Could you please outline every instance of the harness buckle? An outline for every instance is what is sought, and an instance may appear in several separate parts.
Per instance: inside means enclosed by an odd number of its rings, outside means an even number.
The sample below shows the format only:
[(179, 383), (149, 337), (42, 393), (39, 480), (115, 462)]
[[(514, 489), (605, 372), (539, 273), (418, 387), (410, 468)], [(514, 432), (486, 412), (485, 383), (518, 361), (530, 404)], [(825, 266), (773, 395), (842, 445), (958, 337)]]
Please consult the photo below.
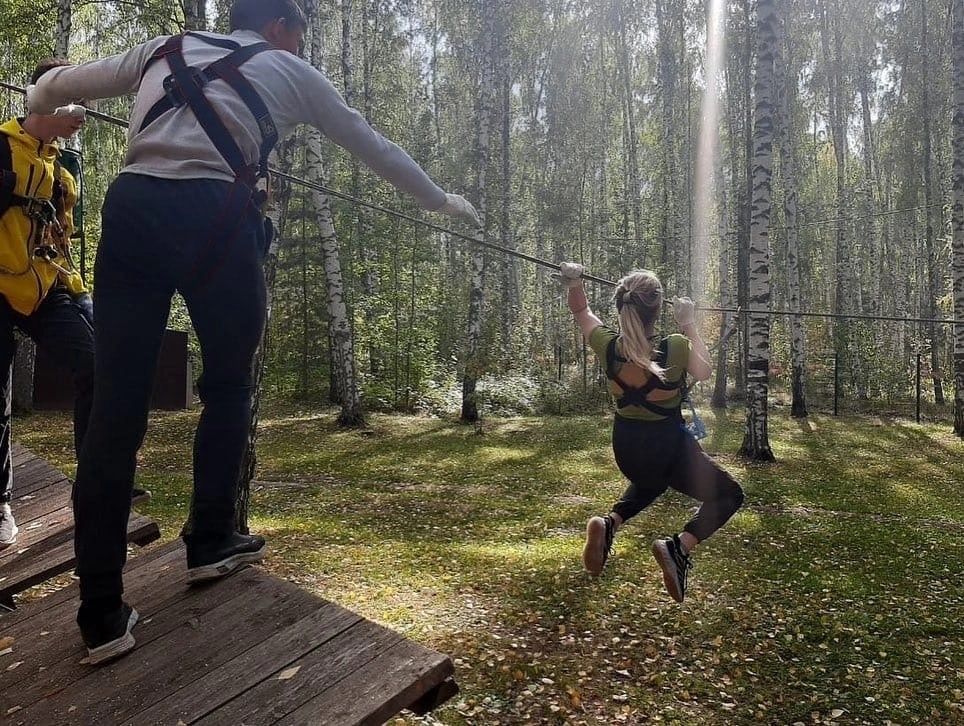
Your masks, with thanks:
[[(186, 98), (179, 82), (173, 73), (164, 79), (163, 86), (165, 96), (172, 106), (176, 108), (182, 106), (186, 103)], [(201, 69), (194, 67), (189, 67), (188, 69), (192, 83), (199, 89), (203, 87), (207, 82), (207, 78)]]
[(44, 226), (48, 226), (53, 225), (58, 231), (62, 231), (60, 223), (57, 217), (57, 209), (51, 200), (39, 198), (27, 198), (26, 202), (23, 206), (24, 214)]

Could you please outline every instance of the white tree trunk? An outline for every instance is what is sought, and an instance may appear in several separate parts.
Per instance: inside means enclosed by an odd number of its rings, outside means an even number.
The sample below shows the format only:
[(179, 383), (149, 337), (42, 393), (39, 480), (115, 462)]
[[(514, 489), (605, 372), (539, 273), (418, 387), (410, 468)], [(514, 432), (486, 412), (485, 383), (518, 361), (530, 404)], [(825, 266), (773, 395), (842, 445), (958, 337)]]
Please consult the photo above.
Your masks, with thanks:
[[(964, 321), (964, 0), (953, 0), (953, 85), (954, 89), (953, 120), (953, 210), (952, 227), (953, 231), (952, 266), (954, 309), (954, 320)], [(964, 439), (964, 325), (956, 325), (954, 331), (955, 433)]]
[(57, 0), (57, 22), (54, 55), (59, 58), (67, 58), (69, 53), (70, 39), (72, 24), (72, 0)]
[[(751, 206), (749, 261), (749, 304), (752, 309), (767, 310), (770, 306), (770, 257), (769, 234), (771, 207), (773, 128), (774, 115), (773, 96), (774, 62), (777, 39), (777, 16), (775, 0), (759, 0), (757, 23), (758, 28), (754, 118), (753, 195)], [(747, 423), (741, 454), (754, 460), (769, 461), (775, 460), (769, 445), (767, 425), (770, 317), (764, 313), (749, 316), (749, 336), (747, 382)]]
[[(784, 188), (784, 207), (786, 234), (787, 291), (789, 310), (798, 312), (802, 309), (801, 293), (797, 179), (798, 169), (792, 122), (792, 101), (797, 80), (795, 74), (790, 77), (790, 54), (788, 45), (789, 33), (780, 22), (778, 41), (775, 46), (776, 54), (774, 60), (776, 68), (778, 129), (782, 179)], [(803, 418), (808, 416), (805, 392), (805, 336), (802, 317), (792, 316), (789, 320), (791, 340), (792, 395), (791, 416)]]
[[(329, 319), (329, 330), (332, 342), (332, 374), (336, 383), (341, 410), (338, 421), (341, 425), (355, 426), (364, 425), (364, 416), (357, 380), (354, 356), (354, 341), (351, 322), (348, 316), (344, 283), (341, 270), (340, 250), (328, 195), (314, 190), (311, 196), (320, 236), (325, 274), (327, 308)], [(327, 181), (324, 165), (321, 133), (312, 127), (307, 130), (306, 178), (316, 184), (325, 185)], [(318, 10), (308, 14), (311, 31), (311, 54), (312, 64), (323, 70), (323, 23)]]
[[(490, 156), (492, 115), (495, 82), (494, 70), (495, 19), (498, 0), (481, 0), (482, 26), (480, 42), (480, 59), (481, 72), (477, 127), (478, 133), (477, 162), (478, 166), (477, 189), (478, 211), (483, 223), (482, 235), (487, 235), (488, 223), (487, 174)], [(480, 354), (483, 320), (485, 261), (484, 248), (475, 244), (470, 256), (470, 286), (465, 365), (463, 378), (461, 420), (468, 423), (478, 421), (477, 381), (482, 371)]]
[(186, 30), (199, 30), (204, 31), (207, 27), (207, 0), (183, 0), (183, 8)]

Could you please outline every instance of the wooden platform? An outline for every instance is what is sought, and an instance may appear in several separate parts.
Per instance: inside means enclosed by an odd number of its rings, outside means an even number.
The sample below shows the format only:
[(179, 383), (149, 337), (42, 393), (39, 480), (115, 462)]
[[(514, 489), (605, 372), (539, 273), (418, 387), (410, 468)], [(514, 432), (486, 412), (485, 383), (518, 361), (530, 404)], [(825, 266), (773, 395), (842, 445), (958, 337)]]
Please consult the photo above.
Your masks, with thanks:
[(75, 584), (0, 618), (0, 722), (14, 724), (246, 724), (323, 724), (327, 726), (383, 723), (405, 707), (423, 713), (457, 693), (450, 659), (256, 568), (246, 568), (208, 586), (188, 588), (185, 583), (185, 554), (179, 541), (132, 559), (126, 571), (126, 598), (142, 616), (134, 631), (136, 650), (110, 665), (94, 667), (81, 663), (85, 653), (74, 620), (77, 605)]
[[(52, 577), (72, 570), (75, 564), (73, 538), (73, 517), (70, 505), (71, 484), (65, 475), (25, 448), (14, 443), (12, 452), (14, 472), (13, 499), (11, 506), (19, 528), (17, 544), (0, 551), (0, 604), (10, 605), (14, 594), (21, 592)], [(128, 527), (129, 541), (142, 546), (159, 538), (158, 527), (154, 521), (132, 512)]]

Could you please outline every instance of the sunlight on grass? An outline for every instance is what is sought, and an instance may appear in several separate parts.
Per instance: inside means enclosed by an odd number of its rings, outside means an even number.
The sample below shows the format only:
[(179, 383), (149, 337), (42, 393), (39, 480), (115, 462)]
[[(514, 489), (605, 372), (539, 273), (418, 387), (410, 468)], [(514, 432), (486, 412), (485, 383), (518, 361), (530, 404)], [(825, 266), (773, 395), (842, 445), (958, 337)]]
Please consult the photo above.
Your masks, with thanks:
[[(258, 483), (252, 497), (252, 528), (269, 536), (269, 570), (452, 655), (463, 694), (434, 715), (444, 724), (654, 722), (705, 724), (838, 722), (828, 715), (841, 708), (851, 723), (955, 723), (963, 719), (959, 664), (964, 661), (964, 497), (964, 445), (940, 426), (817, 416), (810, 432), (780, 411), (770, 419), (776, 465), (751, 465), (735, 455), (743, 436), (740, 411), (707, 418), (712, 431), (705, 448), (744, 485), (748, 502), (731, 523), (697, 550), (687, 601), (681, 607), (667, 598), (649, 548), (653, 537), (680, 529), (695, 503), (672, 491), (621, 530), (603, 578), (589, 579), (579, 563), (586, 517), (607, 510), (625, 487), (610, 452), (610, 419), (603, 417), (486, 419), (481, 432), (444, 419), (374, 415), (365, 431), (340, 431), (331, 412), (268, 409), (260, 431)], [(191, 443), (198, 412), (153, 415), (137, 479), (155, 493), (144, 513), (159, 520), (164, 539), (175, 537), (188, 510), (191, 482)], [(16, 422), (17, 438), (69, 471), (74, 464), (67, 416), (40, 414)]]

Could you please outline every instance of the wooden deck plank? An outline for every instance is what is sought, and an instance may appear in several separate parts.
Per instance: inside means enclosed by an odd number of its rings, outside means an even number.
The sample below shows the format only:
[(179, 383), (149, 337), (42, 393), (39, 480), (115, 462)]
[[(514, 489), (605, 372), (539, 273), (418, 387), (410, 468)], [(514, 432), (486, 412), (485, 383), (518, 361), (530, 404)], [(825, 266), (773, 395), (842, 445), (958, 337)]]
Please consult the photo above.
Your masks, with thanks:
[(299, 619), (304, 607), (314, 605), (307, 593), (293, 589), (278, 589), (275, 583), (250, 569), (226, 580), (233, 596), (225, 600), (226, 589), (210, 587), (161, 610), (135, 632), (139, 647), (124, 659), (123, 667), (111, 670), (84, 666), (86, 674), (58, 699), (35, 700), (36, 690), (28, 686), (22, 697), (33, 705), (23, 710), (23, 724), (110, 724), (124, 722), (128, 716), (195, 680)]
[(31, 450), (27, 449), (15, 442), (11, 446), (11, 463), (14, 468), (32, 459), (37, 457)]
[[(0, 596), (16, 594), (55, 576), (71, 570), (75, 564), (74, 544), (70, 536), (66, 541), (49, 548), (39, 546), (32, 548), (10, 561), (5, 559), (0, 570)], [(160, 534), (157, 524), (148, 518), (133, 513), (128, 524), (128, 541), (141, 545), (147, 544), (157, 539)]]
[(317, 724), (319, 715), (323, 713), (325, 726), (365, 726), (382, 724), (402, 709), (410, 705), (453, 674), (453, 665), (447, 656), (430, 651), (408, 640), (402, 640), (376, 660), (369, 662), (279, 721), (277, 726), (293, 726), (297, 724)]
[[(79, 594), (76, 585), (69, 587), (65, 587), (30, 603), (30, 606), (0, 616), (0, 627), (5, 635), (16, 637), (21, 633), (38, 632), (49, 629), (48, 625), (57, 617), (73, 617), (79, 604)], [(125, 587), (130, 591), (149, 581), (155, 581), (158, 587), (164, 587), (166, 574), (170, 571), (172, 578), (176, 576), (171, 568), (184, 568), (184, 553), (168, 546), (129, 558), (124, 575)], [(68, 603), (68, 607), (57, 610), (57, 606)]]
[(32, 521), (49, 513), (70, 505), (72, 488), (69, 481), (65, 480), (61, 482), (52, 484), (44, 489), (11, 500), (11, 507), (18, 524), (21, 528)]
[(247, 724), (277, 723), (379, 724), (442, 684), (453, 674), (449, 658), (404, 639), (401, 635), (251, 567), (205, 587), (186, 587), (183, 546), (177, 541), (132, 561), (125, 575), (128, 599), (143, 616), (134, 632), (138, 647), (123, 659), (101, 668), (82, 664), (83, 647), (75, 625), (77, 586), (73, 585), (0, 620), (0, 638), (13, 637), (12, 652), (0, 658), (3, 687), (0, 691), (0, 712), (10, 724), (168, 723)]
[(299, 669), (290, 679), (279, 679), (280, 673), (273, 673), (261, 683), (198, 722), (206, 726), (230, 726), (243, 723), (247, 726), (260, 726), (273, 723), (312, 700), (313, 696), (325, 690), (372, 661), (402, 639), (402, 635), (367, 621), (362, 621), (333, 639), (323, 648), (318, 648), (292, 663), (284, 670)]
[(71, 538), (73, 533), (73, 513), (70, 507), (65, 506), (27, 522), (18, 522), (19, 531), (16, 543), (0, 552), (0, 573), (6, 564), (17, 558), (22, 558), (30, 551), (40, 546), (51, 548)]
[[(20, 660), (24, 653), (29, 653), (29, 659), (12, 673), (17, 676), (9, 693), (0, 693), (0, 713), (19, 705), (25, 708), (41, 700), (52, 701), (51, 696), (62, 694), (69, 699), (74, 692), (88, 693), (87, 688), (97, 684), (97, 678), (105, 678), (106, 670), (90, 666), (82, 662), (86, 654), (74, 617), (77, 611), (72, 607), (58, 609), (56, 623), (48, 630), (54, 637), (35, 643), (20, 641)], [(138, 601), (134, 604), (142, 618), (135, 630), (140, 657), (150, 657), (157, 651), (151, 650), (151, 644), (167, 635), (173, 630), (222, 603), (222, 599), (191, 592), (185, 587), (178, 587), (168, 579), (160, 584), (164, 586), (145, 594), (145, 598), (127, 598)], [(250, 574), (240, 573), (226, 590), (225, 597), (229, 603), (239, 596), (253, 583)], [(54, 719), (38, 721), (34, 723), (61, 722)], [(69, 610), (67, 617), (62, 617), (62, 610)], [(24, 674), (17, 674), (22, 669), (28, 669)], [(183, 575), (178, 573), (182, 584)]]
[(17, 466), (13, 466), (13, 496), (17, 496), (26, 491), (26, 485), (33, 482), (36, 478), (52, 471), (57, 471), (47, 462), (39, 458), (34, 457)]
[(69, 479), (62, 473), (51, 467), (44, 462), (44, 466), (39, 466), (36, 470), (24, 476), (14, 473), (14, 484), (11, 498), (16, 499), (28, 494), (36, 493), (52, 485), (59, 484), (65, 482), (69, 483)]
[(297, 659), (319, 646), (328, 642), (361, 621), (360, 616), (332, 603), (326, 603), (310, 614), (235, 658), (144, 710), (130, 717), (129, 722), (135, 724), (193, 723), (268, 678), (274, 677)]

